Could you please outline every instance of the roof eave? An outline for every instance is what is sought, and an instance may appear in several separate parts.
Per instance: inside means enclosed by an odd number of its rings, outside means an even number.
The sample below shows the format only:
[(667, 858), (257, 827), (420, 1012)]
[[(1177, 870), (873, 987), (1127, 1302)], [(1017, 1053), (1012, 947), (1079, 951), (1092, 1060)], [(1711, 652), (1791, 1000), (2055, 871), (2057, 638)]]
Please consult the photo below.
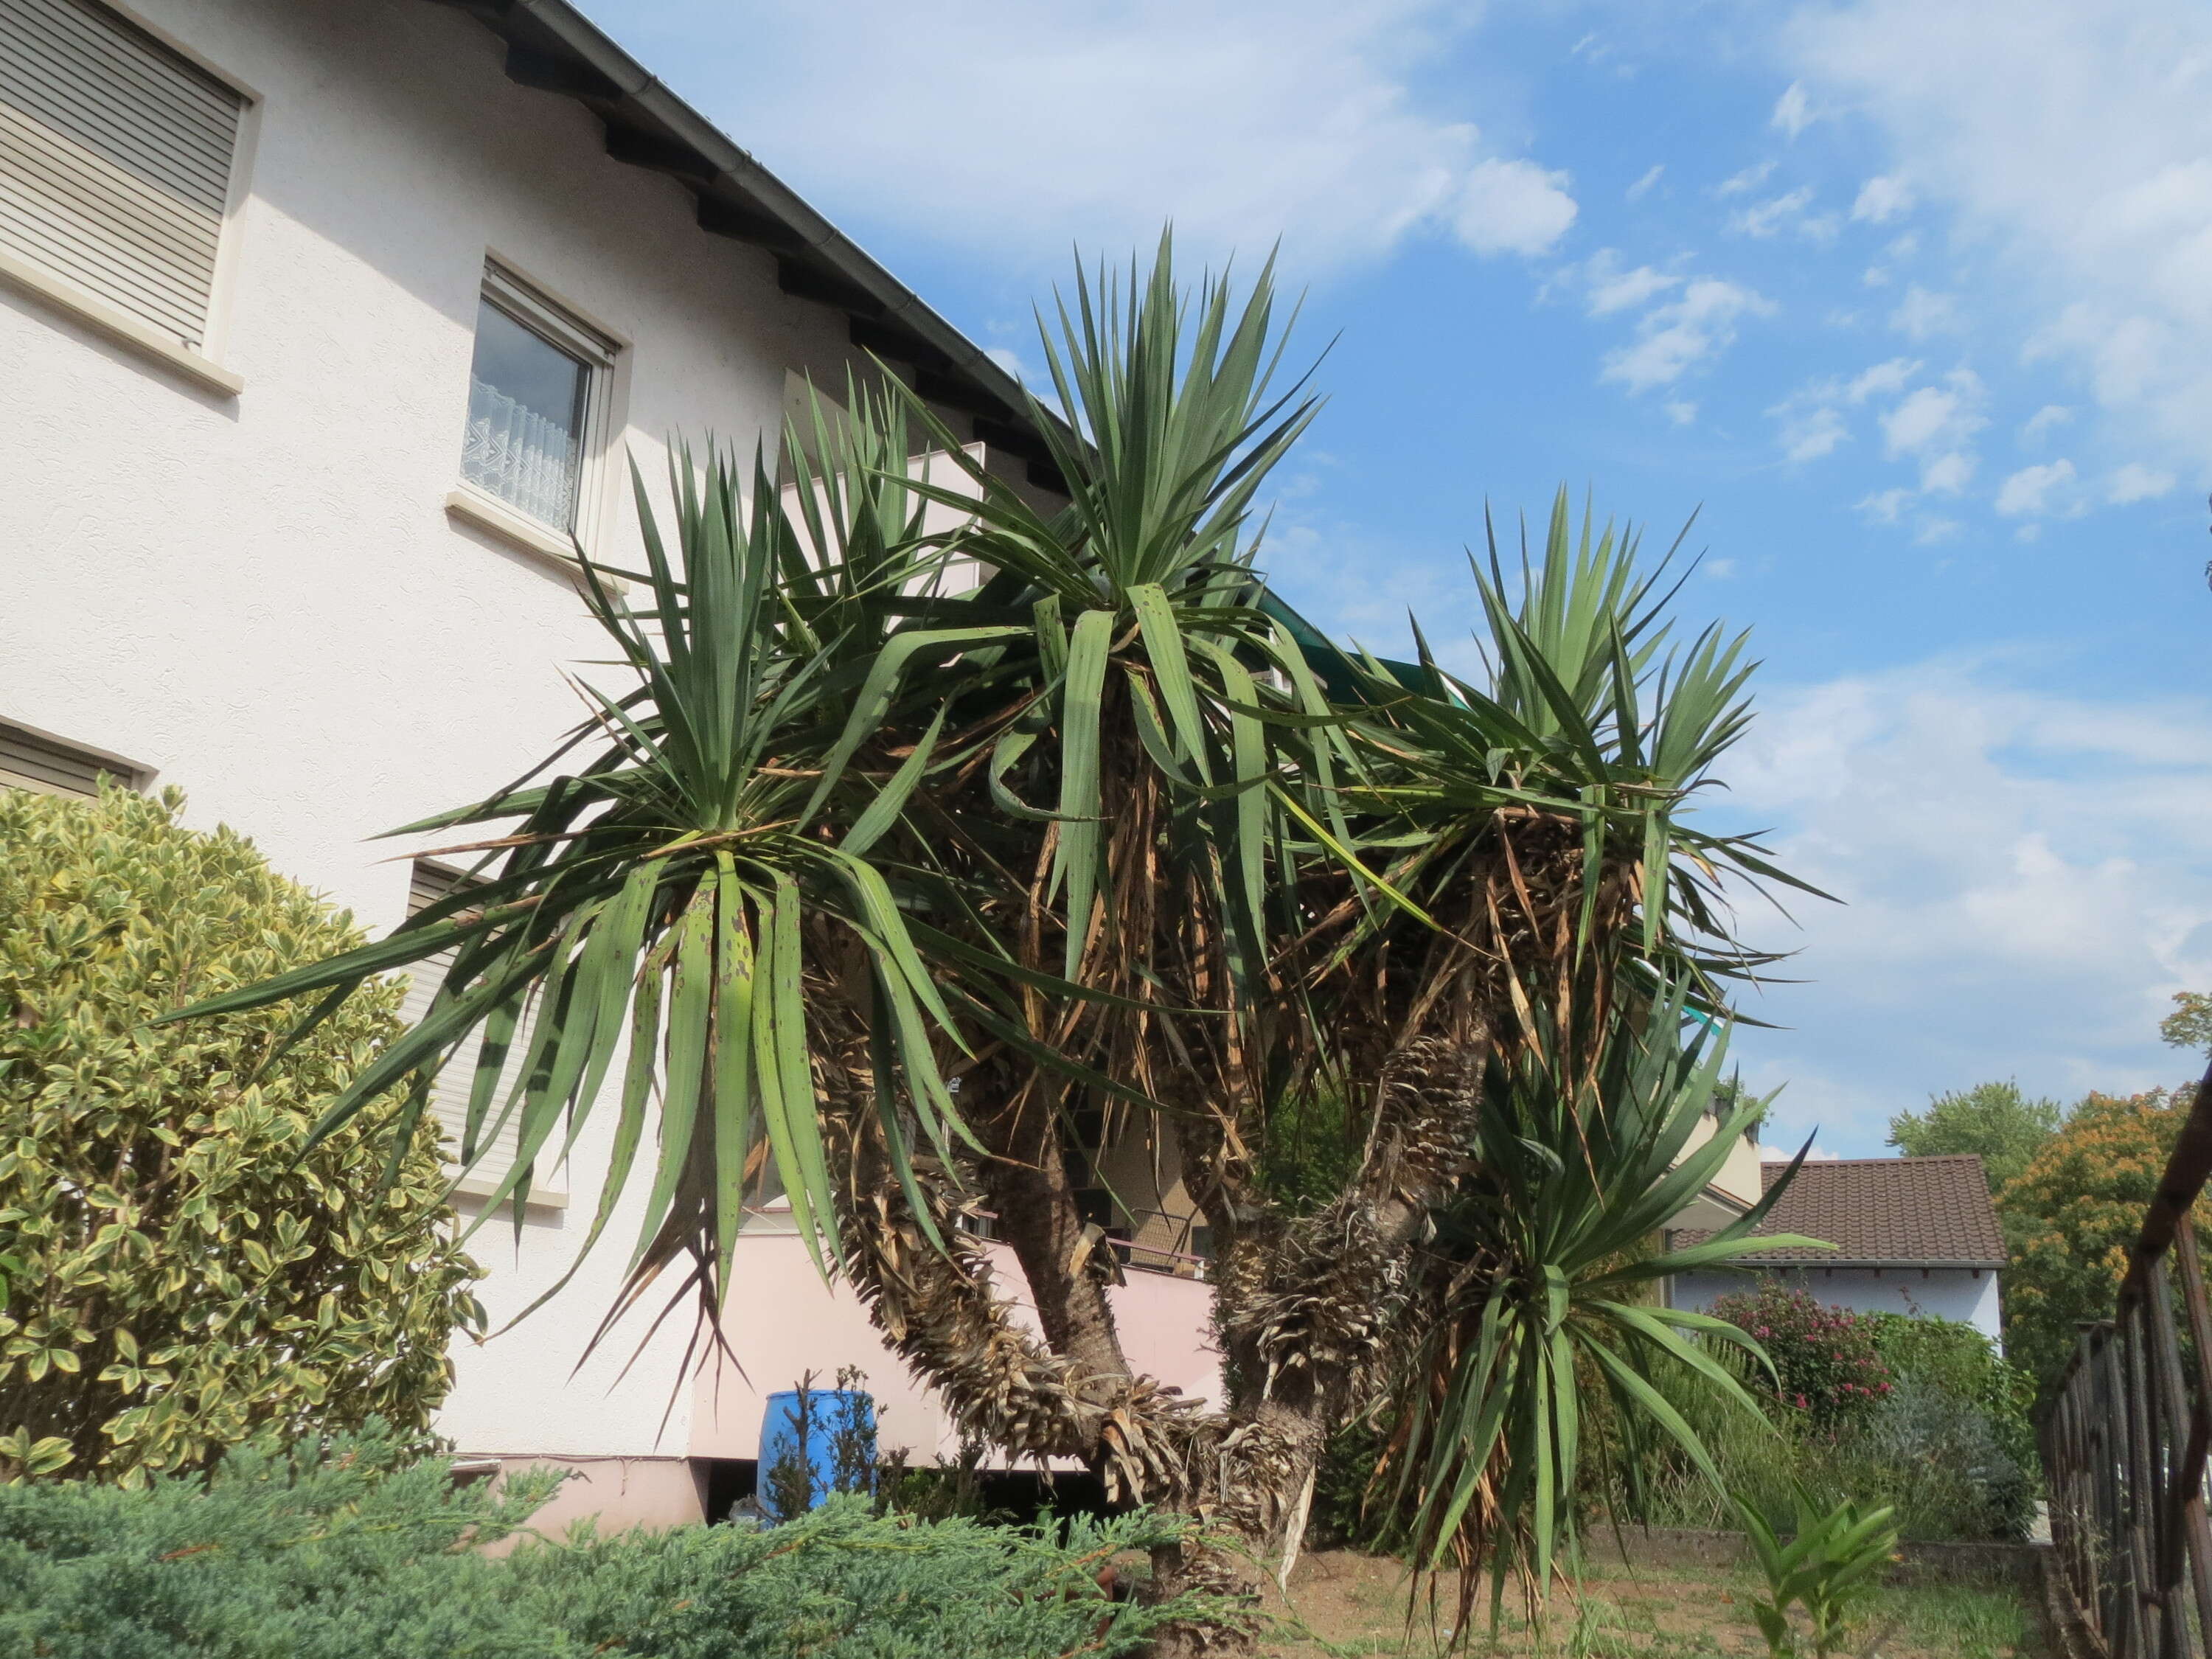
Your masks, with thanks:
[(1816, 1258), (1748, 1255), (1709, 1270), (1723, 1271), (1775, 1268), (1927, 1269), (2000, 1271), (2009, 1266), (2007, 1261), (1985, 1259)]
[[(776, 256), (784, 290), (845, 311), (854, 335), (873, 334), (880, 355), (908, 361), (938, 383), (945, 400), (975, 415), (1012, 423), (1036, 450), (1042, 449), (1030, 403), (1017, 380), (776, 177), (665, 85), (565, 0), (434, 0), (435, 3), (467, 13), (508, 44), (507, 74), (519, 83), (571, 96), (597, 114), (606, 127), (608, 152), (616, 159), (667, 173), (695, 191), (703, 229), (757, 244)], [(1048, 457), (1032, 453), (1024, 458), (1049, 465)]]

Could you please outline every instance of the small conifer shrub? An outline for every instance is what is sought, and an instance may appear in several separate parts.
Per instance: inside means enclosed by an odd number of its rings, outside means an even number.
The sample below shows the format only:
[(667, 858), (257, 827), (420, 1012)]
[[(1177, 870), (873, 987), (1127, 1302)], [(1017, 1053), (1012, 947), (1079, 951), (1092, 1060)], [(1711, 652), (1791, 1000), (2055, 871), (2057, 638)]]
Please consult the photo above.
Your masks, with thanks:
[[(601, 1537), (585, 1522), (561, 1537), (541, 1537), (529, 1522), (561, 1477), (539, 1471), (456, 1487), (444, 1459), (416, 1460), (380, 1425), (359, 1435), (284, 1452), (257, 1444), (229, 1455), (208, 1476), (156, 1477), (137, 1490), (65, 1480), (0, 1488), (0, 1653), (69, 1659), (395, 1659), (463, 1654), (501, 1659), (1036, 1659), (1130, 1656), (1170, 1621), (1228, 1616), (1224, 1604), (1193, 1595), (1149, 1605), (1117, 1594), (1115, 1558), (1182, 1540), (1183, 1524), (1140, 1513), (1021, 1528), (877, 1514), (863, 1495), (842, 1495), (781, 1526), (694, 1525)], [(477, 1547), (520, 1534), (512, 1553), (495, 1557)]]

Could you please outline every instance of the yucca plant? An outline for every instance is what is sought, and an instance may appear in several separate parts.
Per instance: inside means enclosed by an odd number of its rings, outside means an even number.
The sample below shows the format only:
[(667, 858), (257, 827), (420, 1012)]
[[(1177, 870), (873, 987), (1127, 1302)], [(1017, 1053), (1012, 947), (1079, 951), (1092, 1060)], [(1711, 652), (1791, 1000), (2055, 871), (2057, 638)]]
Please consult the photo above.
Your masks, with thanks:
[(1486, 1567), (1496, 1613), (1510, 1575), (1539, 1595), (1575, 1538), (1584, 1461), (1603, 1421), (1621, 1458), (1619, 1483), (1635, 1505), (1650, 1453), (1669, 1440), (1716, 1480), (1710, 1454), (1695, 1431), (1649, 1379), (1656, 1370), (1679, 1365), (1763, 1425), (1760, 1409), (1710, 1345), (1734, 1345), (1761, 1365), (1765, 1357), (1739, 1328), (1705, 1314), (1662, 1305), (1655, 1293), (1669, 1273), (1728, 1266), (1754, 1249), (1825, 1247), (1794, 1235), (1752, 1236), (1804, 1157), (1802, 1151), (1759, 1202), (1693, 1248), (1662, 1255), (1653, 1240), (1705, 1188), (1765, 1108), (1755, 1099), (1709, 1119), (1725, 1050), (1678, 988), (1586, 1012), (1571, 1026), (1539, 1010), (1524, 1042), (1493, 1050), (1486, 1065), (1468, 1172), (1437, 1212), (1426, 1334), (1407, 1361), (1389, 1458), (1389, 1500), (1408, 1516), (1419, 1565), (1461, 1568), (1459, 1626), (1465, 1630)]
[[(589, 604), (636, 683), (618, 693), (587, 689), (595, 715), (532, 776), (476, 804), (391, 832), (412, 835), (520, 820), (508, 833), (439, 849), (480, 857), (481, 880), (415, 915), (387, 939), (185, 1010), (185, 1018), (321, 992), (308, 1025), (371, 978), (450, 949), (453, 963), (428, 1012), (331, 1103), (316, 1133), (331, 1134), (394, 1085), (412, 1081), (401, 1110), (402, 1139), (424, 1110), (439, 1066), (466, 1035), (483, 1031), (459, 1155), (465, 1170), (512, 1121), (517, 1152), (489, 1209), (528, 1190), (534, 1169), (565, 1158), (598, 1112), (617, 1113), (611, 1163), (578, 1257), (592, 1249), (634, 1179), (647, 1183), (644, 1218), (629, 1266), (632, 1295), (676, 1263), (710, 1309), (720, 1309), (745, 1203), (773, 1182), (787, 1198), (802, 1235), (826, 1263), (842, 1248), (815, 1097), (815, 1033), (828, 983), (866, 1003), (903, 1085), (882, 1102), (894, 1170), (910, 1182), (904, 1150), (913, 1126), (944, 1157), (958, 1119), (937, 1054), (961, 1044), (949, 1009), (868, 847), (894, 821), (927, 758), (927, 744), (856, 806), (835, 802), (835, 740), (853, 695), (836, 672), (842, 635), (821, 639), (825, 616), (842, 623), (910, 573), (878, 539), (872, 566), (821, 561), (824, 541), (848, 554), (863, 513), (841, 518), (844, 536), (802, 545), (773, 479), (757, 459), (748, 501), (732, 458), (677, 453), (670, 472), (676, 547), (667, 545), (641, 478), (635, 486), (646, 559), (644, 608), (585, 561)], [(825, 936), (849, 940), (866, 966), (857, 984), (813, 970)], [(625, 1039), (629, 1060), (618, 1089), (602, 1091)], [(825, 607), (841, 574), (858, 592)]]
[[(1057, 408), (1028, 407), (1069, 492), (1058, 509), (1002, 478), (904, 388), (852, 386), (787, 434), (782, 473), (679, 457), (665, 520), (639, 494), (647, 542), (635, 603), (585, 562), (591, 604), (628, 678), (594, 694), (592, 718), (532, 778), (409, 831), (477, 830), (482, 883), (371, 946), (210, 1006), (320, 995), (308, 1019), (368, 979), (453, 947), (458, 957), (429, 1014), (330, 1110), (331, 1128), (402, 1081), (416, 1115), (440, 1061), (481, 1026), (465, 1158), (506, 1120), (520, 1131), (512, 1197), (539, 1162), (570, 1154), (594, 1109), (617, 1114), (591, 1249), (626, 1187), (647, 1184), (625, 1304), (676, 1263), (710, 1320), (744, 1316), (727, 1273), (746, 1198), (780, 1185), (827, 1272), (848, 1276), (891, 1345), (973, 1432), (1020, 1456), (1083, 1458), (1119, 1499), (1191, 1510), (1262, 1551), (1294, 1549), (1321, 1447), (1376, 1391), (1441, 1295), (1522, 1297), (1486, 1247), (1461, 1260), (1431, 1248), (1479, 1181), (1510, 1207), (1568, 1201), (1500, 1158), (1581, 1164), (1604, 1237), (1697, 1184), (1664, 1173), (1680, 1112), (1591, 1137), (1586, 1116), (1615, 1085), (1590, 1051), (1579, 1071), (1533, 1072), (1549, 1031), (1607, 1030), (1663, 1006), (1718, 1012), (1729, 976), (1754, 969), (1711, 896), (1723, 874), (1775, 881), (1753, 842), (1696, 831), (1688, 807), (1744, 722), (1742, 646), (1712, 630), (1670, 656), (1656, 574), (1638, 571), (1632, 536), (1569, 538), (1563, 507), (1514, 592), (1503, 560), (1476, 566), (1492, 672), (1465, 678), (1337, 647), (1266, 588), (1255, 519), (1268, 477), (1313, 416), (1302, 380), (1278, 389), (1284, 350), (1271, 276), (1178, 289), (1165, 240), (1150, 268), (1085, 274), (1041, 330)], [(1175, 1158), (1212, 1235), (1230, 1387), (1219, 1401), (1179, 1399), (1129, 1363), (1105, 1294), (1115, 1267), (1070, 1170), (1125, 1136)], [(1336, 1191), (1280, 1203), (1267, 1171), (1270, 1137), (1325, 1101), (1340, 1109), (1352, 1158)], [(1018, 1319), (957, 1219), (982, 1202), (996, 1210), (1041, 1329)], [(1232, 1555), (1178, 1547), (1160, 1577), (1169, 1589), (1221, 1587), (1246, 1571)], [(1515, 1078), (1522, 1133), (1498, 1139), (1492, 1076)], [(1479, 1465), (1534, 1455), (1509, 1390), (1508, 1427)], [(1575, 1479), (1550, 1443), (1553, 1512)], [(626, 1073), (597, 1104), (626, 1036)]]
[[(1598, 526), (1587, 510), (1577, 533), (1562, 489), (1539, 552), (1522, 538), (1516, 584), (1492, 538), (1487, 560), (1470, 563), (1486, 624), (1475, 641), (1491, 671), (1479, 682), (1443, 672), (1422, 641), (1419, 664), (1389, 669), (1371, 658), (1349, 667), (1358, 702), (1348, 724), (1359, 769), (1341, 795), (1346, 809), (1371, 816), (1364, 846), (1392, 851), (1381, 870), (1436, 926), (1413, 930), (1413, 907), (1340, 902), (1335, 915), (1351, 935), (1340, 952), (1395, 941), (1400, 981), (1414, 1007), (1432, 1007), (1450, 986), (1462, 1024), (1477, 1008), (1521, 1005), (1524, 976), (1563, 1018), (1578, 975), (1598, 994), (1681, 974), (1692, 1000), (1711, 1013), (1726, 987), (1774, 959), (1737, 945), (1724, 913), (1723, 882), (1814, 891), (1768, 861), (1757, 836), (1705, 831), (1692, 817), (1698, 793), (1713, 787), (1712, 769), (1748, 725), (1747, 638), (1711, 625), (1680, 651), (1671, 646), (1661, 580), (1674, 554), (1643, 571), (1633, 526)], [(1375, 1016), (1390, 1042), (1414, 1035), (1395, 1009), (1383, 1003)], [(1593, 975), (1583, 966), (1626, 950)]]

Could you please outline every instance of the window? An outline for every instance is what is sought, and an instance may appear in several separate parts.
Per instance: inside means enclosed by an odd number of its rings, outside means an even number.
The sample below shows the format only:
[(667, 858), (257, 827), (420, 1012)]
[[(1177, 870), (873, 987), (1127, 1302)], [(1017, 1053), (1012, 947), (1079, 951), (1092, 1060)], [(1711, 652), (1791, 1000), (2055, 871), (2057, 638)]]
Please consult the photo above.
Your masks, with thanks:
[[(137, 789), (144, 779), (142, 769), (85, 751), (14, 726), (0, 723), (0, 787), (49, 793), (91, 798), (98, 793), (98, 780), (105, 774), (126, 788)], [(13, 0), (0, 0), (0, 9), (11, 3)]]
[[(456, 1153), (461, 1143), (480, 1046), (478, 1033), (472, 1033), (447, 1060), (431, 1093), (430, 1106)], [(517, 1122), (512, 1118), (498, 1128), (488, 1150), (462, 1185), (461, 1191), (483, 1195), (493, 1193), (513, 1169), (518, 1145)], [(410, 1024), (425, 1016), (454, 958), (450, 950), (420, 961), (410, 969), (410, 980), (399, 1014)], [(463, 873), (427, 860), (416, 860), (412, 867), (409, 908), (410, 915), (453, 894), (467, 882)], [(557, 1147), (544, 1152), (526, 1198), (531, 1204), (560, 1206), (565, 1197), (549, 1185), (547, 1164)], [(487, 1123), (495, 1121), (504, 1100), (505, 1084), (488, 1112)]]
[(537, 522), (562, 532), (577, 532), (591, 459), (605, 423), (607, 374), (616, 350), (613, 343), (495, 264), (489, 267), (478, 310), (462, 469), (465, 482)]
[(0, 252), (90, 296), (179, 346), (198, 349), (205, 343), (216, 268), (245, 98), (94, 0), (0, 0)]

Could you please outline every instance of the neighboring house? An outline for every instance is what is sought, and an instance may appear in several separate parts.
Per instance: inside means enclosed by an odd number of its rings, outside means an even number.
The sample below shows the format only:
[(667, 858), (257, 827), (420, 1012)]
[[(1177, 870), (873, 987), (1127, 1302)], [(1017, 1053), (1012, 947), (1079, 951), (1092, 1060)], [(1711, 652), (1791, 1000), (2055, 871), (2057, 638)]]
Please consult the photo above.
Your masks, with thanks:
[[(1755, 1128), (1732, 1145), (1719, 1170), (1699, 1194), (1674, 1219), (1671, 1230), (1698, 1229), (1711, 1231), (1744, 1213), (1756, 1203), (1762, 1194), (1760, 1152)], [(1710, 1109), (1691, 1138), (1684, 1156), (1708, 1144), (1720, 1126), (1717, 1114)]]
[[(0, 421), (8, 460), (0, 502), (0, 785), (85, 793), (102, 769), (135, 787), (183, 787), (191, 822), (250, 834), (273, 863), (384, 931), (457, 878), (453, 869), (371, 836), (483, 794), (545, 755), (579, 711), (562, 671), (607, 653), (562, 561), (571, 538), (617, 567), (638, 559), (627, 459), (659, 480), (670, 435), (772, 447), (805, 379), (834, 392), (875, 353), (912, 384), (994, 470), (1049, 507), (1060, 483), (1004, 372), (561, 0), (0, 0)], [(456, 1355), (459, 1381), (439, 1423), (464, 1455), (577, 1468), (550, 1520), (594, 1509), (619, 1522), (693, 1518), (757, 1448), (763, 1393), (859, 1363), (887, 1408), (884, 1437), (928, 1458), (946, 1440), (944, 1416), (882, 1348), (852, 1297), (824, 1290), (787, 1224), (771, 1213), (744, 1236), (728, 1326), (736, 1361), (684, 1378), (684, 1320), (647, 1334), (651, 1306), (580, 1369), (586, 1338), (618, 1285), (633, 1211), (555, 1306)], [(1128, 1282), (1114, 1291), (1134, 1360), (1195, 1396), (1218, 1389), (1202, 1248), (1131, 1175), (1097, 1199), (1101, 1225), (1131, 1240)], [(501, 1218), (475, 1238), (495, 1330), (565, 1271), (594, 1207), (612, 1124), (603, 1117), (532, 1194), (519, 1237)]]
[[(1967, 1322), (1999, 1340), (1999, 1280), (2007, 1255), (1978, 1156), (1958, 1156), (1808, 1161), (1757, 1229), (1759, 1234), (1796, 1234), (1833, 1243), (1833, 1251), (1791, 1249), (1762, 1252), (1750, 1258), (1753, 1272), (1689, 1271), (1670, 1280), (1670, 1304), (1700, 1310), (1723, 1294), (1748, 1288), (1756, 1275), (1770, 1275), (1806, 1290), (1824, 1304), (1863, 1311), (1899, 1312)], [(1668, 1232), (1668, 1249), (1686, 1248), (1707, 1237), (1710, 1230), (1691, 1227)], [(1771, 1188), (1786, 1166), (1771, 1162), (1762, 1166), (1763, 1182)]]

